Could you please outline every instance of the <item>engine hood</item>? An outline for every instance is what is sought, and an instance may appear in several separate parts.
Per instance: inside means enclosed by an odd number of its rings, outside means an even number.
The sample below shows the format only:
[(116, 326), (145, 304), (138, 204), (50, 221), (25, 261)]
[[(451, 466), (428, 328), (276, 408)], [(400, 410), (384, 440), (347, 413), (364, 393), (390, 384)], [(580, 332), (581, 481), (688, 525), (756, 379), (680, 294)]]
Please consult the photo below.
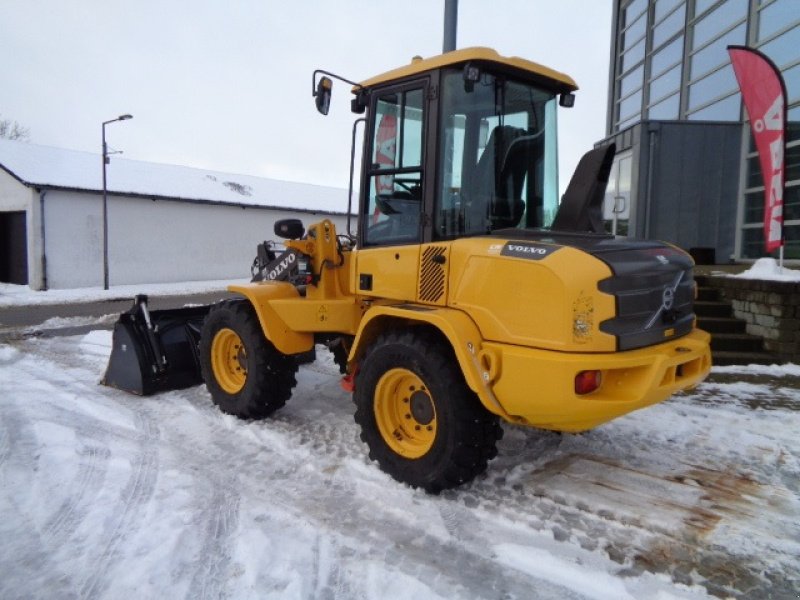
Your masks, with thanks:
[(661, 242), (620, 239), (602, 235), (561, 234), (538, 230), (502, 230), (490, 236), (453, 241), (450, 250), (450, 290), (448, 304), (468, 312), (477, 323), (486, 339), (502, 342), (562, 351), (603, 352), (638, 348), (663, 342), (687, 334), (694, 325), (692, 259), (684, 251)]

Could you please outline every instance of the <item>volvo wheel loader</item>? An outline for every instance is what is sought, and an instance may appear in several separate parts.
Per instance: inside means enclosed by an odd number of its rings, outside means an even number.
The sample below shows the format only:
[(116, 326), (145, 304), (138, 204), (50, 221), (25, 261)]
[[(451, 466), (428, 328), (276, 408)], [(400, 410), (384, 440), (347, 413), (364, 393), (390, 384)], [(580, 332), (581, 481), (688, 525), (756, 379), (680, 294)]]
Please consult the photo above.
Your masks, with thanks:
[[(355, 404), (355, 418), (372, 459), (395, 479), (434, 493), (469, 481), (486, 469), (502, 433), (500, 422), (566, 432), (581, 432), (698, 384), (710, 370), (709, 334), (695, 328), (693, 260), (681, 250), (666, 243), (617, 238), (605, 232), (601, 207), (614, 153), (612, 145), (585, 154), (562, 199), (557, 201), (556, 106), (572, 106), (577, 86), (570, 77), (524, 59), (504, 57), (487, 48), (469, 48), (410, 63), (352, 86), (352, 107), (364, 129), (356, 232), (338, 231), (328, 219), (305, 227), (299, 220), (281, 220), (274, 229), (287, 249), (264, 266), (261, 280), (228, 288), (239, 298), (218, 303), (203, 319), (198, 345), (191, 346), (212, 399), (222, 411), (246, 419), (266, 418), (289, 400), (296, 382), (297, 358), (323, 343), (331, 349)], [(319, 111), (328, 114), (334, 74), (315, 71), (313, 91)]]

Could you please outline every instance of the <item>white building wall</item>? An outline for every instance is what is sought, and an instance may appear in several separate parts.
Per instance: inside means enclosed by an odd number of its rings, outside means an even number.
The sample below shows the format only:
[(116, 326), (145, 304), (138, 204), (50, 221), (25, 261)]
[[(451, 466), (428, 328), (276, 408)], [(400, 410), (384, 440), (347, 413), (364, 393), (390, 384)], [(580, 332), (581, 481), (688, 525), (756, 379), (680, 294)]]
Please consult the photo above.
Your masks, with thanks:
[(45, 195), (43, 212), (45, 245), (47, 287), (53, 289), (103, 286), (102, 240), (102, 197), (98, 195), (57, 190), (48, 190)]
[(31, 199), (31, 189), (26, 186), (10, 174), (5, 169), (0, 168), (0, 211), (22, 211), (27, 210)]
[[(344, 231), (345, 216), (278, 211), (259, 208), (126, 197), (108, 196), (109, 280), (111, 286), (132, 284), (221, 279), (239, 279), (248, 277), (258, 242), (275, 238), (273, 228), (275, 221), (284, 218), (300, 218), (306, 226), (325, 218), (331, 219), (339, 231)], [(102, 227), (102, 195), (52, 190), (47, 193), (45, 205), (47, 269), (48, 287), (65, 288), (103, 286)]]

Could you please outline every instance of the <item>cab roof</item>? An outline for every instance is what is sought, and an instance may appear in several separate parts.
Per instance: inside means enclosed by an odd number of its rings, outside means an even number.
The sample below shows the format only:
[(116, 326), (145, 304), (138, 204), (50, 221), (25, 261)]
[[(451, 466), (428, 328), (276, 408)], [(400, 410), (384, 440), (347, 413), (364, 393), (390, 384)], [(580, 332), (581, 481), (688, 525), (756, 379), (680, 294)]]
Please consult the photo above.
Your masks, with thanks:
[[(481, 47), (470, 47), (449, 52), (425, 59), (415, 57), (409, 65), (394, 69), (366, 80), (359, 84), (361, 88), (370, 88), (385, 83), (430, 71), (435, 69), (463, 64), (471, 61), (489, 63), (530, 74), (553, 81), (563, 92), (570, 92), (578, 89), (577, 83), (569, 76), (534, 62), (518, 57), (504, 57), (491, 48)], [(354, 88), (353, 92), (357, 92), (359, 88)]]

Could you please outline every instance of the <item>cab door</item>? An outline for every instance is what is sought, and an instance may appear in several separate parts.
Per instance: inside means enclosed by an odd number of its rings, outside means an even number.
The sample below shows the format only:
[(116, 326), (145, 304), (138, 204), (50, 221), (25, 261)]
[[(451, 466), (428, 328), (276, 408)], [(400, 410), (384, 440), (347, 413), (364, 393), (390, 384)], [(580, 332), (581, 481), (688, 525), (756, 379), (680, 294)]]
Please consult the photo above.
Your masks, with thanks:
[(417, 293), (420, 250), (425, 222), (424, 202), (426, 183), (424, 176), (426, 123), (427, 117), (427, 83), (423, 80), (373, 92), (371, 100), (367, 150), (362, 188), (359, 228), (359, 249), (357, 253), (356, 294), (404, 301), (415, 301)]

